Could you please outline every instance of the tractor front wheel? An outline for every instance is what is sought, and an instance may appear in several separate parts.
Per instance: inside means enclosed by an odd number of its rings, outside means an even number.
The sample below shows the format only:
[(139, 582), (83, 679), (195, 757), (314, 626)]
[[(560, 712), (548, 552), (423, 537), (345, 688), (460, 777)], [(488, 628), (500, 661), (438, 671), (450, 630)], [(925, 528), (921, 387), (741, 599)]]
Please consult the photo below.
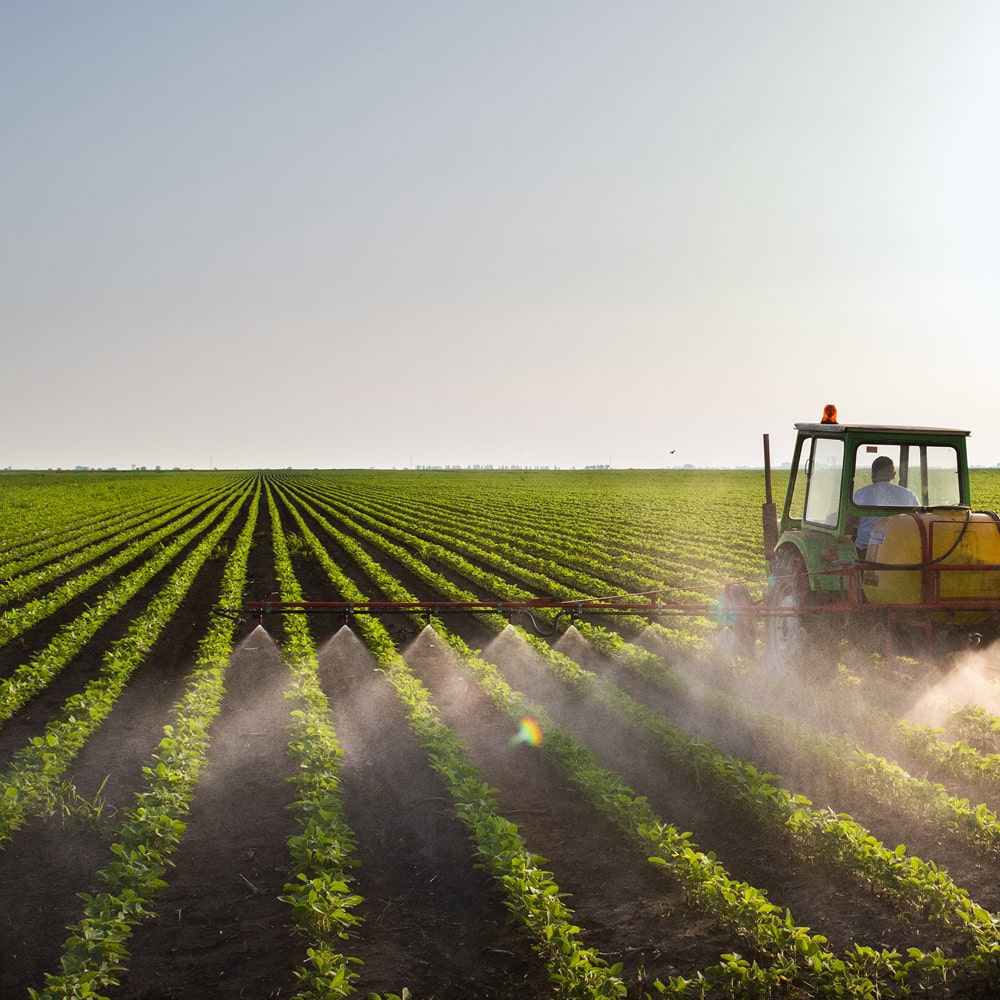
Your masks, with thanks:
[(808, 604), (810, 593), (803, 560), (795, 549), (786, 547), (778, 551), (773, 562), (771, 577), (765, 600), (771, 610), (767, 613), (765, 633), (767, 662), (772, 672), (780, 676), (801, 668), (802, 660), (808, 656), (809, 637), (806, 626), (804, 610)]

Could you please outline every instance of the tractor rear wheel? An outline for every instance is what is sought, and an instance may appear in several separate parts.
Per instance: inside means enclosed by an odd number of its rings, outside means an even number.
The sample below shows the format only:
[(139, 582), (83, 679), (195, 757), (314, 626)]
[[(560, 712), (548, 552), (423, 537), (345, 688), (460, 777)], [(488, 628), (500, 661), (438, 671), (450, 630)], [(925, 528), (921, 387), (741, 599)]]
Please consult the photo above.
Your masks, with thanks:
[(804, 611), (809, 602), (810, 593), (804, 563), (796, 549), (786, 546), (777, 552), (772, 565), (771, 580), (765, 599), (767, 606), (777, 609), (766, 617), (766, 655), (769, 668), (774, 674), (784, 675), (796, 670), (808, 656), (809, 640)]

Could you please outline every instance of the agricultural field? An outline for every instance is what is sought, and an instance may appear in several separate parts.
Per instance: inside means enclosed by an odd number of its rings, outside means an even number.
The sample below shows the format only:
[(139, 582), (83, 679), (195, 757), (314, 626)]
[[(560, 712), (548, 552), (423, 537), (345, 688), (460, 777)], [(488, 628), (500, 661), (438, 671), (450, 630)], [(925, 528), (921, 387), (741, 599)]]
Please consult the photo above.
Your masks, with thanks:
[[(993, 997), (1000, 989), (1000, 692), (997, 656), (988, 646), (935, 663), (859, 647), (849, 630), (814, 654), (829, 666), (777, 678), (768, 668), (759, 627), (731, 621), (719, 599), (727, 583), (742, 583), (756, 601), (766, 592), (761, 536), (762, 474), (753, 472), (283, 472), (0, 474), (0, 997), (238, 998), (811, 997)], [(569, 617), (544, 608), (517, 614), (266, 615), (259, 621), (234, 614), (244, 601), (516, 601), (652, 593), (664, 604), (697, 606), (703, 613)], [(1000, 472), (974, 471), (973, 495), (978, 508), (1000, 508)]]

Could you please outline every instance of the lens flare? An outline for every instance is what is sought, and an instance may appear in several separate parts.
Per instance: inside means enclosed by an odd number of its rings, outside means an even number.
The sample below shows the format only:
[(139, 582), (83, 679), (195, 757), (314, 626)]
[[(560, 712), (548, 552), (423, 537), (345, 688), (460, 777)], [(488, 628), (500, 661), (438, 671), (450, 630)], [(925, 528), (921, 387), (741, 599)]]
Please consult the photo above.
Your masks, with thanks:
[(541, 729), (537, 722), (529, 717), (521, 719), (519, 731), (511, 740), (511, 745), (523, 743), (534, 746), (541, 744), (543, 738)]

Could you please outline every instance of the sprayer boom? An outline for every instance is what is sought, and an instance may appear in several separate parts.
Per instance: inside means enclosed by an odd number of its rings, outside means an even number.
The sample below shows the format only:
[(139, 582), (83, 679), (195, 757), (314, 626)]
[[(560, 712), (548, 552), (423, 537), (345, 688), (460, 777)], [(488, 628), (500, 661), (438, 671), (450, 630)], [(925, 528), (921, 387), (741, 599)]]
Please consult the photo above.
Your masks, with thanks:
[(622, 595), (606, 598), (584, 598), (565, 600), (538, 598), (521, 601), (305, 601), (246, 601), (240, 608), (216, 608), (218, 612), (262, 621), (265, 616), (277, 614), (332, 614), (341, 616), (345, 621), (357, 615), (405, 613), (431, 617), (453, 613), (492, 613), (508, 617), (520, 613), (530, 614), (537, 611), (547, 610), (578, 617), (593, 614), (632, 614), (646, 617), (675, 614), (688, 615), (711, 614), (710, 606), (705, 604), (665, 604), (659, 600), (657, 591), (640, 594)]

